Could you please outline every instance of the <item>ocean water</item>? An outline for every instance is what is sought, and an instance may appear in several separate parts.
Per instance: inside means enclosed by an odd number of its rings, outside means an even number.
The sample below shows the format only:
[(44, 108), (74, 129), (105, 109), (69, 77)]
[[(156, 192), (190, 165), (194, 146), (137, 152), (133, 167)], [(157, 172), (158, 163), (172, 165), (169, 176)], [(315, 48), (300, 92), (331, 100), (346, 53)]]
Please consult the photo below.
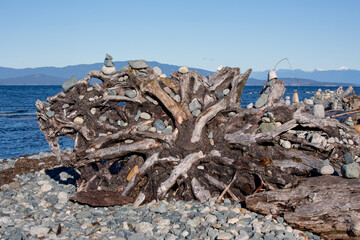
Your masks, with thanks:
[[(42, 132), (39, 129), (37, 120), (35, 103), (37, 99), (44, 101), (47, 97), (55, 95), (62, 90), (61, 86), (0, 86), (0, 159), (12, 158), (27, 154), (31, 154), (50, 150)], [(241, 106), (245, 107), (251, 102), (255, 103), (262, 88), (261, 86), (245, 86), (242, 96), (242, 101)], [(298, 90), (300, 101), (304, 100), (304, 98), (311, 98), (320, 87), (286, 87), (287, 90), (285, 94), (291, 96), (294, 89)], [(74, 142), (66, 137), (59, 140), (61, 148), (72, 147)], [(322, 87), (323, 90), (326, 89), (336, 90), (338, 87)], [(359, 94), (360, 88), (355, 88), (356, 94)]]

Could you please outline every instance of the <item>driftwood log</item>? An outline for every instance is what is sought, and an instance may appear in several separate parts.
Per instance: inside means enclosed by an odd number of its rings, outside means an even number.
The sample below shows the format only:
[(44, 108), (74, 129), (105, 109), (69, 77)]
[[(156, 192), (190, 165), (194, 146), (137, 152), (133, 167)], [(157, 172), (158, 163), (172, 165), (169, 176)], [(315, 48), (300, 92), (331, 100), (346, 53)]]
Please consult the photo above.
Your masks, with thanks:
[[(224, 67), (210, 76), (205, 77), (195, 71), (171, 73), (171, 78), (157, 76), (151, 67), (139, 69), (128, 66), (113, 74), (107, 75), (100, 71), (90, 71), (86, 77), (80, 80), (69, 90), (48, 98), (46, 102), (37, 101), (36, 106), (39, 125), (58, 160), (65, 165), (74, 167), (80, 176), (77, 185), (77, 195), (72, 199), (95, 206), (107, 206), (132, 202), (137, 205), (156, 199), (173, 198), (187, 200), (195, 199), (202, 201), (220, 193), (243, 202), (247, 196), (258, 192), (292, 187), (300, 179), (310, 176), (313, 169), (319, 169), (324, 159), (330, 159), (331, 164), (338, 170), (346, 151), (358, 156), (359, 152), (360, 136), (355, 130), (333, 119), (320, 119), (309, 114), (306, 106), (302, 103), (285, 106), (282, 96), (285, 91), (283, 82), (275, 79), (268, 82), (262, 93), (266, 103), (260, 108), (245, 109), (240, 107), (240, 98), (251, 69), (242, 74), (239, 68)], [(325, 139), (334, 138), (344, 138), (353, 140), (353, 145), (336, 142), (325, 144), (298, 137), (298, 131), (316, 133)], [(59, 136), (65, 136), (75, 140), (73, 154), (68, 154), (61, 152), (58, 140)], [(265, 132), (261, 126), (265, 116), (271, 113), (277, 126)], [(291, 149), (281, 146), (282, 141), (290, 141)], [(93, 78), (100, 79), (103, 83), (91, 83)], [(163, 127), (154, 128), (159, 119)]]
[(290, 224), (299, 229), (311, 231), (320, 234), (327, 239), (359, 239), (360, 227), (360, 179), (347, 179), (336, 176), (323, 176), (303, 179), (297, 185), (290, 189), (281, 189), (260, 193), (246, 197), (246, 206), (251, 210), (265, 214), (281, 215)]

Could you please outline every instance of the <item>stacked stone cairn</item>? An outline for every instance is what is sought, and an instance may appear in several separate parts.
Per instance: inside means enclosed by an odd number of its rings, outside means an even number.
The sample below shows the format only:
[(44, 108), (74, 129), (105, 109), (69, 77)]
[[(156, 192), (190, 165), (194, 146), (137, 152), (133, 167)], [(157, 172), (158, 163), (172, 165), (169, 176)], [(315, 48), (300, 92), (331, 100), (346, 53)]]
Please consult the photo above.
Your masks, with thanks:
[(116, 71), (115, 65), (114, 64), (112, 60), (113, 60), (112, 56), (108, 54), (107, 53), (104, 61), (104, 64), (102, 68), (102, 72), (106, 75), (110, 75), (115, 73)]
[(297, 91), (298, 90), (294, 90), (292, 100), (293, 103), (299, 103), (299, 97)]
[(344, 156), (344, 163), (341, 167), (341, 172), (344, 178), (359, 178), (360, 174), (360, 168), (359, 164), (355, 162), (353, 158), (350, 154), (351, 153), (346, 153)]

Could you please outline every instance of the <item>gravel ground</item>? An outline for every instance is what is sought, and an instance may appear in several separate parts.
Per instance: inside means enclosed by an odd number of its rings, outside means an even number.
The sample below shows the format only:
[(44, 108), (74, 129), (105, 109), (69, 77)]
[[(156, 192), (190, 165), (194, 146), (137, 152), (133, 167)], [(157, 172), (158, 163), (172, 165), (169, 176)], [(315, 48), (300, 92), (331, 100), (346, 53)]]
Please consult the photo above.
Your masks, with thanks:
[[(91, 207), (69, 201), (69, 197), (74, 196), (76, 192), (75, 181), (76, 173), (70, 169), (61, 167), (18, 175), (12, 183), (1, 185), (0, 200), (0, 239), (108, 239), (157, 239), (236, 239), (240, 240), (253, 239), (321, 239), (309, 232), (303, 232), (294, 229), (285, 223), (283, 217), (274, 218), (270, 215), (265, 216), (246, 210), (237, 202), (232, 202), (227, 199), (221, 204), (214, 203), (215, 198), (203, 203), (195, 201), (188, 202), (171, 200), (167, 201), (152, 202), (136, 208), (131, 205), (108, 207)], [(0, 170), (15, 166), (14, 161), (0, 161)]]

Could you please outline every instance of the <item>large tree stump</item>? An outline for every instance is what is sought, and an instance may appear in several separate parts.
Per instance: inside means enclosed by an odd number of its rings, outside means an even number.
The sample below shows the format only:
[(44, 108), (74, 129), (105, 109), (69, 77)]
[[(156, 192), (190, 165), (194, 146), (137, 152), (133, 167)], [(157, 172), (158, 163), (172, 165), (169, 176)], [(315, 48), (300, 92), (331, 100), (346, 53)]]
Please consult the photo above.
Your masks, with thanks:
[[(240, 107), (240, 99), (243, 88), (251, 72), (251, 68), (241, 75), (239, 68), (224, 67), (211, 76), (205, 77), (195, 71), (171, 73), (171, 78), (157, 76), (149, 66), (138, 70), (129, 66), (111, 75), (94, 70), (69, 90), (48, 98), (48, 104), (37, 100), (38, 117), (39, 125), (57, 158), (63, 164), (74, 167), (81, 176), (77, 183), (78, 193), (74, 200), (92, 205), (112, 205), (133, 202), (137, 205), (154, 199), (173, 198), (188, 200), (194, 199), (205, 200), (211, 196), (221, 193), (238, 174), (226, 193), (234, 199), (244, 200), (246, 196), (262, 190), (282, 188), (301, 178), (308, 176), (311, 169), (320, 166), (324, 158), (330, 158), (335, 165), (335, 155), (342, 157), (343, 152), (360, 153), (358, 146), (360, 142), (358, 133), (334, 119), (318, 119), (307, 113), (304, 104), (285, 106), (280, 95), (285, 91), (281, 81), (277, 80), (270, 84), (268, 92), (276, 95), (269, 95), (263, 108), (255, 109), (244, 109)], [(296, 137), (290, 130), (315, 131), (327, 138), (339, 136), (339, 128), (346, 132), (357, 145), (351, 146), (336, 143), (326, 147)], [(75, 140), (73, 154), (66, 154), (59, 151), (58, 136), (65, 136)], [(271, 111), (279, 125), (267, 132), (262, 132), (260, 126), (263, 116)], [(290, 149), (283, 148), (279, 142), (281, 138), (290, 141), (294, 147)], [(107, 200), (101, 202), (100, 195), (93, 192), (106, 193)], [(92, 78), (100, 79), (103, 83), (91, 83)]]

